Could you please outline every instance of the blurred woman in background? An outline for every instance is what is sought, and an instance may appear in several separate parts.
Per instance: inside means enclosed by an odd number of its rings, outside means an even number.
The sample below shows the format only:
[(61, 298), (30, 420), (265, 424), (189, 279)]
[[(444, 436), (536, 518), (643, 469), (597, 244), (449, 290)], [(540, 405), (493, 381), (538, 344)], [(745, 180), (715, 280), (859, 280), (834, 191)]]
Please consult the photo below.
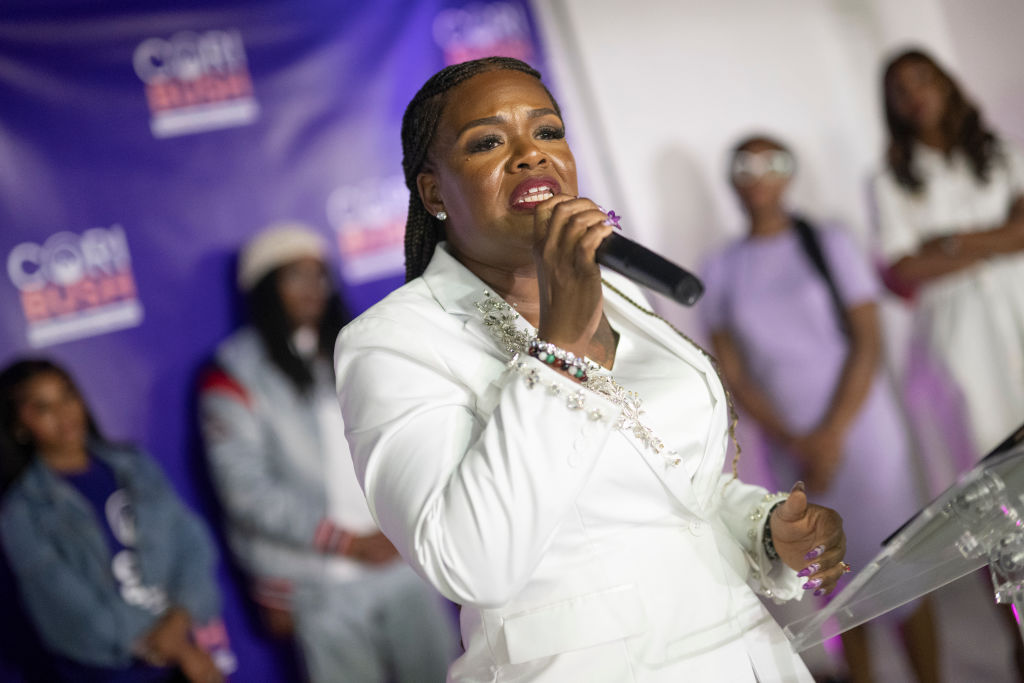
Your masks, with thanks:
[[(909, 443), (894, 394), (882, 371), (876, 280), (849, 236), (837, 229), (818, 230), (786, 209), (783, 199), (796, 165), (792, 153), (777, 140), (757, 135), (738, 143), (731, 158), (731, 181), (749, 221), (748, 234), (709, 260), (705, 270), (706, 295), (699, 307), (723, 373), (739, 404), (754, 418), (768, 439), (770, 466), (778, 482), (801, 478), (822, 504), (842, 511), (847, 532), (847, 557), (855, 567), (863, 567), (879, 552), (881, 541), (916, 511), (918, 504)], [(913, 614), (899, 613), (918, 681), (938, 681), (935, 635), (927, 600)], [(871, 663), (865, 626), (843, 634), (844, 651), (853, 682), (871, 681)]]
[(337, 400), (331, 357), (334, 339), (348, 317), (328, 275), (326, 241), (305, 225), (290, 223), (272, 225), (247, 243), (239, 258), (239, 286), (247, 296), (251, 323), (220, 344), (215, 366), (203, 379), (200, 397), (203, 430), (213, 481), (226, 514), (230, 545), (252, 581), (253, 596), (273, 634), (296, 635), (310, 680), (321, 682), (375, 683), (387, 680), (429, 683), (442, 680), (448, 663), (456, 655), (453, 625), (439, 596), (411, 571), (377, 527), (356, 481)]
[[(1014, 145), (994, 133), (954, 79), (930, 55), (918, 50), (906, 50), (888, 61), (883, 78), (883, 94), (889, 141), (884, 168), (874, 181), (879, 249), (894, 279), (914, 292), (914, 329), (905, 381), (907, 402), (928, 468), (929, 482), (933, 495), (939, 493), (1024, 422), (1024, 154)], [(1017, 673), (1024, 679), (1024, 648), (1010, 610), (1002, 610), (1006, 627), (1014, 636)]]
[(0, 371), (0, 449), (6, 480), (0, 525), (0, 539), (28, 612), (65, 681), (188, 681), (192, 683), (218, 683), (224, 679), (209, 654), (196, 644), (193, 629), (215, 622), (220, 602), (213, 576), (216, 552), (200, 520), (183, 505), (154, 462), (137, 449), (103, 440), (78, 388), (64, 369), (46, 360), (23, 360)]
[[(956, 475), (1006, 438), (1024, 419), (1024, 158), (1019, 149), (989, 129), (977, 107), (966, 97), (955, 80), (926, 53), (912, 49), (896, 56), (886, 66), (883, 91), (889, 138), (885, 167), (873, 183), (878, 215), (878, 246), (893, 276), (915, 290), (915, 341), (908, 371), (909, 400), (928, 453), (947, 451), (945, 462), (931, 456), (932, 487), (935, 494), (953, 482)], [(951, 395), (954, 410), (937, 399)]]

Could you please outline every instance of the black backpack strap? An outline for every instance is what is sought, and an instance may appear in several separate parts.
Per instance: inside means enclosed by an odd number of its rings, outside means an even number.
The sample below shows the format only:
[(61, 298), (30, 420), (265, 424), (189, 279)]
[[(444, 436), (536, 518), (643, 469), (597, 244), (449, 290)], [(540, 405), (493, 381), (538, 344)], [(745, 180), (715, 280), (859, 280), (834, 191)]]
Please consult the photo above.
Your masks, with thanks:
[(793, 225), (802, 247), (809, 259), (826, 283), (834, 308), (839, 326), (844, 335), (848, 338), (850, 337), (850, 324), (846, 309), (833, 276), (824, 255), (816, 230), (805, 220), (799, 216), (793, 216)]

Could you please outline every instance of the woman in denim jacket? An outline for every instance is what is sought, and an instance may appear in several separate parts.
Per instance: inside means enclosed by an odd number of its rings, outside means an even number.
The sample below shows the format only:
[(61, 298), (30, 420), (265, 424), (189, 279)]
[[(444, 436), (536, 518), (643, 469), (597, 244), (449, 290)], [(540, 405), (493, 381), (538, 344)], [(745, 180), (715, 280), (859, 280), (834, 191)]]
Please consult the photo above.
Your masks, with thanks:
[(219, 599), (213, 576), (215, 552), (205, 528), (181, 502), (152, 459), (135, 449), (102, 440), (79, 391), (66, 371), (46, 360), (27, 360), (14, 363), (0, 373), (0, 445), (5, 493), (0, 514), (0, 537), (29, 615), (65, 680), (140, 681), (188, 680), (192, 683), (215, 683), (224, 680), (210, 656), (193, 641), (192, 626), (208, 623), (218, 615)]

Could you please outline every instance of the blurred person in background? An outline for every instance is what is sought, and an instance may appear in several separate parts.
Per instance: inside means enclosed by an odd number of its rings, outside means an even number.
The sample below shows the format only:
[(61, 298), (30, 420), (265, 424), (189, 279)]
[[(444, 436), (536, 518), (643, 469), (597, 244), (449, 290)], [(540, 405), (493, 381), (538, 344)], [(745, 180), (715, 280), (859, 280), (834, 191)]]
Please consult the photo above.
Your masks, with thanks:
[(248, 300), (250, 323), (220, 345), (215, 366), (203, 378), (200, 396), (201, 421), (213, 481), (226, 514), (230, 545), (252, 581), (253, 595), (272, 633), (281, 636), (295, 633), (310, 680), (320, 682), (373, 683), (387, 681), (432, 683), (443, 680), (447, 666), (456, 653), (452, 620), (440, 598), (404, 562), (376, 526), (355, 477), (336, 394), (331, 358), (335, 338), (348, 317), (328, 274), (326, 241), (313, 230), (301, 224), (288, 223), (269, 226), (246, 245), (239, 258), (238, 283)]
[(989, 128), (977, 106), (968, 99), (952, 76), (923, 51), (909, 50), (896, 55), (886, 66), (882, 85), (889, 138), (884, 168), (874, 181), (879, 250), (893, 277), (914, 292), (914, 340), (907, 372), (908, 400), (928, 455), (933, 494), (945, 489), (963, 471), (1004, 440), (1024, 419), (1024, 154)]
[(155, 463), (138, 449), (103, 439), (79, 389), (64, 369), (47, 360), (21, 360), (0, 371), (0, 457), (3, 461), (5, 495), (0, 513), (0, 538), (26, 610), (52, 656), (60, 680), (78, 683), (93, 681), (218, 683), (224, 679), (210, 655), (198, 643), (209, 630), (224, 632), (218, 617), (219, 597), (214, 578), (215, 553), (210, 537), (199, 519), (184, 506)]
[[(885, 118), (889, 134), (885, 165), (874, 181), (878, 248), (893, 280), (913, 294), (914, 326), (905, 380), (907, 401), (928, 467), (929, 485), (935, 495), (953, 483), (958, 475), (999, 444), (1024, 421), (1024, 153), (989, 128), (977, 106), (966, 96), (954, 78), (927, 53), (912, 48), (899, 53), (887, 63), (882, 81)], [(1024, 681), (1024, 649), (1011, 611), (1001, 609), (1007, 629), (1014, 634), (1017, 673)]]
[[(854, 567), (864, 567), (880, 550), (881, 541), (919, 508), (909, 441), (895, 395), (883, 372), (876, 278), (846, 232), (834, 228), (819, 230), (786, 209), (783, 199), (796, 165), (793, 154), (780, 142), (764, 135), (741, 140), (733, 151), (730, 168), (733, 187), (748, 219), (748, 234), (709, 259), (704, 271), (706, 294), (699, 308), (726, 381), (737, 401), (760, 426), (768, 446), (770, 469), (779, 482), (800, 478), (823, 505), (842, 511), (847, 535), (847, 557)], [(935, 634), (928, 600), (895, 614), (903, 629), (908, 654), (919, 681), (938, 681)], [(854, 683), (873, 680), (866, 625), (842, 634), (843, 650)]]

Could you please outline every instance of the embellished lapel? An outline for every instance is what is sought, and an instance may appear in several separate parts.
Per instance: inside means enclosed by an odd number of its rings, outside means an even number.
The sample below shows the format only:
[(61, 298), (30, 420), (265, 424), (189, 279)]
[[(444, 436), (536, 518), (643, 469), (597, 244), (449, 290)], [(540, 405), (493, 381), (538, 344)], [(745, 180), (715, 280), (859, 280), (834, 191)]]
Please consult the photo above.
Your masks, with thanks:
[[(489, 287), (454, 258), (441, 242), (422, 277), (431, 293), (445, 312), (461, 320), (466, 332), (475, 336), (497, 357), (510, 358), (515, 351), (502, 347), (490, 327), (495, 324), (506, 324), (509, 330), (522, 333), (525, 340), (535, 335), (537, 331), (522, 317), (500, 321), (501, 311), (497, 309), (486, 315), (477, 304), (484, 300)], [(694, 513), (701, 514), (707, 507), (722, 465), (722, 457), (716, 457), (722, 444), (709, 442), (692, 479), (683, 466), (673, 466), (663, 450), (659, 452), (645, 444), (642, 424), (630, 429), (620, 429), (626, 439), (676, 499)], [(605, 305), (612, 308), (704, 375), (715, 402), (713, 419), (722, 419), (720, 412), (725, 410), (725, 397), (716, 373), (700, 350), (685, 341), (666, 323), (653, 318), (605, 286)], [(632, 286), (607, 270), (603, 275), (618, 288), (629, 290)], [(491, 294), (498, 302), (502, 301), (497, 295)]]
[[(728, 425), (729, 416), (728, 405), (722, 384), (711, 362), (697, 346), (687, 340), (668, 323), (651, 314), (643, 299), (632, 304), (623, 295), (632, 297), (631, 291), (636, 287), (620, 276), (605, 271), (605, 305), (643, 330), (653, 339), (702, 374), (714, 402), (712, 420)], [(691, 477), (687, 477), (684, 469), (680, 467), (670, 467), (671, 472), (667, 474), (660, 473), (666, 469), (659, 455), (652, 458), (643, 452), (645, 459), (667, 484), (670, 479), (678, 484), (679, 474), (686, 481), (689, 492), (677, 492), (677, 496), (695, 512), (702, 513), (708, 508), (724, 463), (724, 455), (727, 441), (724, 433), (721, 439), (708, 439), (700, 462)], [(606, 284), (611, 284), (623, 294), (611, 290)]]
[[(486, 348), (492, 349), (495, 356), (507, 355), (506, 359), (511, 357), (512, 352), (500, 346), (486, 323), (484, 315), (477, 304), (485, 297), (485, 292), (490, 291), (490, 287), (460, 263), (448, 252), (446, 243), (442, 242), (438, 245), (432, 258), (422, 277), (429, 290), (445, 312), (461, 320), (466, 331), (482, 340)], [(537, 334), (535, 330), (523, 317), (518, 316), (513, 325), (527, 337)], [(493, 295), (499, 301), (500, 297)]]

